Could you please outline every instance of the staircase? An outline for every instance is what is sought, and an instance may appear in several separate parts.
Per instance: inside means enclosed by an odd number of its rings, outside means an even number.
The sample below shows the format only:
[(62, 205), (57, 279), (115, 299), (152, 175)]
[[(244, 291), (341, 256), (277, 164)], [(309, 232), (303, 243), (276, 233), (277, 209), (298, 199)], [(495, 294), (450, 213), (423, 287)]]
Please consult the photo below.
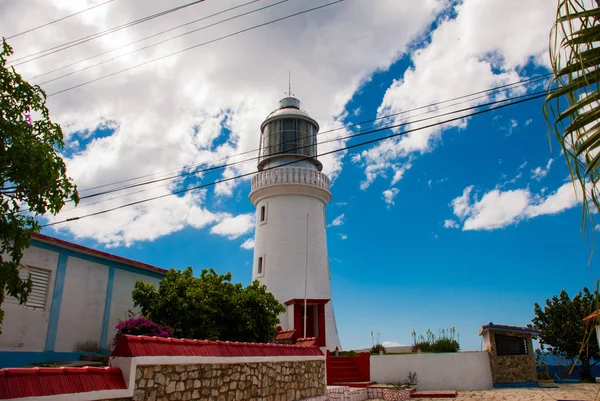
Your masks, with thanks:
[(356, 357), (350, 356), (332, 356), (328, 355), (326, 363), (327, 371), (327, 384), (352, 387), (367, 387), (375, 383), (370, 380), (370, 373), (369, 354), (366, 353)]

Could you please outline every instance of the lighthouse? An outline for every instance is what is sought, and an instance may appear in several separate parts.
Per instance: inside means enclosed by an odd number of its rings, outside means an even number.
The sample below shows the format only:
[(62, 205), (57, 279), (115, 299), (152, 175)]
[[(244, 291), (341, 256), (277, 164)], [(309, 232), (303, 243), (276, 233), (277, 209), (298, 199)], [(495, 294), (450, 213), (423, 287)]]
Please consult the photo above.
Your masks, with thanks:
[(316, 345), (332, 350), (341, 347), (337, 331), (331, 296), (329, 262), (327, 249), (325, 207), (331, 200), (329, 177), (321, 172), (323, 165), (317, 158), (317, 135), (320, 125), (301, 108), (299, 99), (290, 96), (280, 100), (278, 109), (269, 114), (261, 125), (258, 168), (258, 173), (252, 177), (250, 199), (256, 208), (256, 229), (252, 278), (261, 282), (287, 309), (280, 317), (281, 327), (286, 330), (294, 330), (294, 338), (316, 338)]

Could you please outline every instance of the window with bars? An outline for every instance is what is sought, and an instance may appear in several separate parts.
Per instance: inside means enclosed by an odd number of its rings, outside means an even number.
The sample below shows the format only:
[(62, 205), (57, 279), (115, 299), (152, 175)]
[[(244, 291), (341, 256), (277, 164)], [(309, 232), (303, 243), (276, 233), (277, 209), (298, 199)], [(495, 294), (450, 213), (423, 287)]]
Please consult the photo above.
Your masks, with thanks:
[[(27, 280), (28, 276), (31, 275), (32, 285), (32, 289), (25, 304), (23, 306), (30, 309), (45, 310), (47, 301), (48, 291), (50, 283), (50, 279), (51, 271), (29, 266), (19, 271), (19, 275), (22, 280)], [(6, 301), (7, 304), (15, 305), (19, 305), (19, 301), (15, 298), (7, 296)]]
[(495, 336), (496, 348), (496, 354), (500, 356), (505, 355), (524, 355), (528, 354), (527, 338), (521, 337), (508, 336), (504, 335), (496, 334)]

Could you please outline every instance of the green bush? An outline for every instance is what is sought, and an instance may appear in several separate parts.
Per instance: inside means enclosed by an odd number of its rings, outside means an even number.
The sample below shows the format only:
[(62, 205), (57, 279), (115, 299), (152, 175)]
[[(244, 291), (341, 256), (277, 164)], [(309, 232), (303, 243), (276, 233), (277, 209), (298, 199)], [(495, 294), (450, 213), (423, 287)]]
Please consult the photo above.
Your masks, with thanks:
[(440, 329), (437, 337), (432, 331), (428, 329), (425, 335), (417, 335), (415, 331), (412, 332), (413, 341), (412, 352), (416, 352), (420, 349), (421, 352), (431, 352), (435, 353), (456, 352), (461, 348), (458, 341), (458, 334), (456, 334), (454, 327), (453, 327), (448, 330), (444, 329)]
[(457, 352), (460, 348), (459, 344), (456, 340), (447, 338), (440, 338), (435, 341), (431, 346), (432, 351), (430, 352), (438, 353)]
[(385, 348), (382, 344), (378, 343), (374, 345), (373, 345), (370, 351), (371, 354), (379, 354), (380, 350), (381, 349), (382, 349), (384, 354), (386, 353), (386, 349)]

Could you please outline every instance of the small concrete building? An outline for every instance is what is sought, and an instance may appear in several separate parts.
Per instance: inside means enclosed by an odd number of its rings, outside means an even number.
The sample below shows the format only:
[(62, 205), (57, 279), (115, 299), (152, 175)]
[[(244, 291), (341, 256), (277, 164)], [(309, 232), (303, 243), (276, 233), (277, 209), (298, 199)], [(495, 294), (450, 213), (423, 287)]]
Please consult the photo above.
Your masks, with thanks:
[(483, 338), (483, 350), (489, 352), (489, 359), (494, 387), (516, 386), (529, 387), (537, 386), (538, 382), (532, 343), (532, 339), (542, 333), (535, 329), (524, 327), (501, 325), (496, 325), (490, 322), (489, 324), (482, 326), (479, 333)]
[(16, 299), (7, 297), (3, 305), (5, 316), (0, 337), (0, 368), (24, 366), (37, 363), (79, 360), (82, 353), (109, 354), (118, 321), (128, 319), (128, 311), (135, 311), (132, 299), (132, 292), (136, 279), (155, 285), (167, 274), (166, 270), (40, 234), (34, 234), (29, 248), (25, 250), (22, 263), (27, 267), (21, 271), (24, 278), (30, 273), (33, 286), (31, 294), (24, 305), (20, 305)]

